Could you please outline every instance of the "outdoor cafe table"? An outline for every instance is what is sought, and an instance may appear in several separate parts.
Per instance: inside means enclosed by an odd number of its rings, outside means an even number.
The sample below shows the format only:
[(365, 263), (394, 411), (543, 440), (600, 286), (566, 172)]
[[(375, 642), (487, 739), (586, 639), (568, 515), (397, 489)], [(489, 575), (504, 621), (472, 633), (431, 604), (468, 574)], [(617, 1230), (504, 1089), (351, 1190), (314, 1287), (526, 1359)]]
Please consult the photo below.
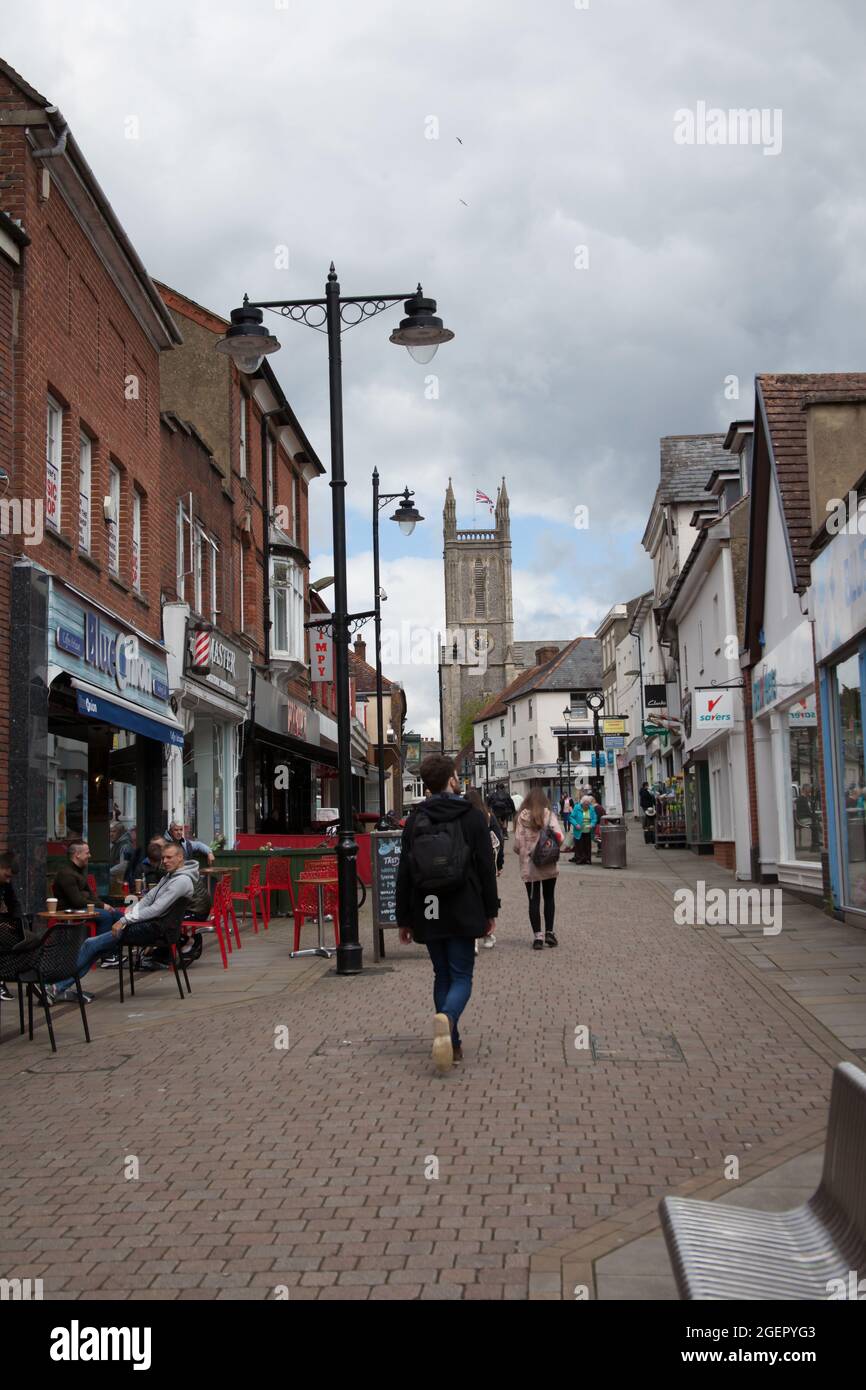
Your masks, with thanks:
[(334, 886), (338, 884), (338, 879), (336, 875), (326, 878), (317, 875), (316, 869), (310, 871), (302, 870), (298, 877), (298, 883), (314, 883), (317, 890), (317, 906), (318, 940), (315, 947), (290, 952), (290, 958), (295, 958), (309, 956), (322, 956), (328, 960), (336, 951), (336, 947), (327, 947), (324, 943), (324, 889), (328, 886)]
[(199, 873), (201, 877), (205, 877), (209, 879), (209, 887), (211, 900), (213, 900), (215, 881), (220, 878), (226, 873), (234, 874), (239, 871), (240, 865), (225, 865), (221, 867), (214, 867), (200, 868)]

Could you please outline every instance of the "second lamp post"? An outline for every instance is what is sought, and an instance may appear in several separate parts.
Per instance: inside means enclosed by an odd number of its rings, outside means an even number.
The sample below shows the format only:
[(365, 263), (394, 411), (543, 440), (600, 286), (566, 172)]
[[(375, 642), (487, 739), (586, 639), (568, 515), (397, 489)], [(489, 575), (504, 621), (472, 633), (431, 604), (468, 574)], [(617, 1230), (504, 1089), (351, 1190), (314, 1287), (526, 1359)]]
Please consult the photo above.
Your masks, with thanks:
[(394, 501), (399, 501), (399, 506), (390, 520), (396, 521), (404, 535), (411, 535), (417, 522), (424, 519), (411, 502), (414, 494), (407, 486), (403, 493), (389, 494), (380, 493), (378, 468), (374, 468), (372, 477), (373, 493), (374, 616), (375, 634), (377, 724), (377, 751), (379, 814), (378, 830), (390, 829), (386, 816), (385, 770), (384, 761), (386, 742), (384, 735), (382, 670), (381, 657), (381, 601), (383, 597), (380, 586), (379, 545), (379, 513), (382, 507)]

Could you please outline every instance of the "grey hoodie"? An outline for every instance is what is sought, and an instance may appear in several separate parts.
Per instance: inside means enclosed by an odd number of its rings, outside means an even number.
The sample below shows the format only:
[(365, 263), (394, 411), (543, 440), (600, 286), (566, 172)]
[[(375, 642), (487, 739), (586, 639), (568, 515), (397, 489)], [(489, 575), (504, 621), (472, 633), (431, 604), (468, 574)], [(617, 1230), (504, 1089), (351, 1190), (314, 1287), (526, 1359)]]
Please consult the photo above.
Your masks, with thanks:
[(173, 873), (166, 875), (135, 904), (126, 913), (123, 920), (125, 923), (146, 921), (162, 917), (176, 901), (182, 898), (191, 898), (199, 875), (198, 863), (193, 862), (184, 862)]

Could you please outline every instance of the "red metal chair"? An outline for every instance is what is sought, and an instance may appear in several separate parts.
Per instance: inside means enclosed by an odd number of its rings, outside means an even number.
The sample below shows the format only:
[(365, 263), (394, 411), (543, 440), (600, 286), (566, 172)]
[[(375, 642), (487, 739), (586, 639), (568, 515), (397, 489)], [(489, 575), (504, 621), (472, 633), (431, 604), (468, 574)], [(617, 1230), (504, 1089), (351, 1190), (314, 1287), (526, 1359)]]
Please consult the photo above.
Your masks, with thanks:
[(261, 910), (264, 929), (268, 928), (268, 918), (266, 913), (263, 889), (260, 880), (260, 867), (257, 863), (251, 870), (249, 883), (246, 889), (239, 891), (233, 891), (229, 888), (229, 900), (232, 904), (232, 914), (234, 913), (233, 902), (237, 900), (244, 901), (243, 921), (245, 922), (246, 912), (246, 904), (250, 904), (254, 932), (258, 934), (258, 924), (256, 910), (256, 901), (258, 901)]
[(265, 926), (269, 925), (271, 914), (271, 894), (275, 892), (288, 892), (290, 907), (290, 913), (294, 915), (295, 906), (294, 889), (291, 878), (291, 859), (285, 855), (275, 855), (267, 861), (265, 882), (261, 889), (261, 895), (264, 911), (266, 907)]
[[(208, 919), (188, 918), (184, 919), (181, 925), (182, 931), (193, 933), (197, 931), (215, 932), (218, 939), (224, 969), (228, 968), (226, 946), (227, 942), (229, 954), (232, 950), (231, 933), (229, 925), (229, 911), (234, 920), (234, 909), (227, 895), (230, 890), (230, 875), (226, 875), (216, 884), (211, 914)], [(234, 925), (238, 947), (241, 941), (237, 933), (237, 924), (235, 918)]]
[(307, 917), (318, 918), (318, 896), (317, 881), (326, 880), (323, 898), (325, 915), (333, 917), (335, 945), (339, 946), (339, 896), (337, 882), (337, 857), (324, 857), (304, 862), (293, 904), (294, 930), (294, 951), (299, 950), (301, 932)]

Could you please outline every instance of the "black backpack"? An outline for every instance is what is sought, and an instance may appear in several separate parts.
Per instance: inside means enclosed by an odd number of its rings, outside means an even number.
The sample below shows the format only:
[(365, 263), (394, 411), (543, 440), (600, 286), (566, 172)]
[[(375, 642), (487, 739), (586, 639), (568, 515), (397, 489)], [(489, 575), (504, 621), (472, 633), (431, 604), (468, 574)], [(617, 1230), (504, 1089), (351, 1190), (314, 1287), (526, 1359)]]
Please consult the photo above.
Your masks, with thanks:
[(207, 880), (202, 877), (198, 877), (194, 884), (194, 889), (192, 897), (185, 900), (186, 906), (185, 917), (194, 918), (204, 920), (210, 916), (211, 908), (210, 892)]
[(461, 818), (439, 823), (434, 822), (425, 810), (416, 812), (410, 855), (410, 864), (414, 885), (426, 894), (448, 894), (459, 889), (467, 880), (471, 856), (460, 822)]
[(547, 823), (542, 828), (539, 834), (538, 839), (531, 855), (531, 860), (536, 867), (543, 867), (557, 862), (560, 856), (560, 845), (554, 834), (551, 824)]

